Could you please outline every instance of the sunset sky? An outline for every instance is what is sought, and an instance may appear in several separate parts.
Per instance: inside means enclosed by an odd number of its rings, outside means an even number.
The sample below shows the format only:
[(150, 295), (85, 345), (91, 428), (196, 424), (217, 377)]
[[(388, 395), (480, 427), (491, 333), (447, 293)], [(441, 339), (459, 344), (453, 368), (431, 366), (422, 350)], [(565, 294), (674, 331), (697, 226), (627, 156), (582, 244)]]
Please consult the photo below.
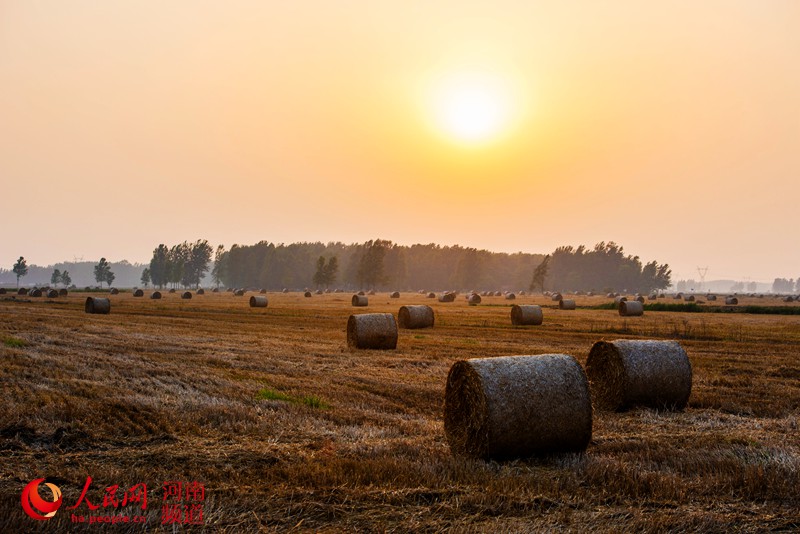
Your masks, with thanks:
[(672, 265), (675, 279), (697, 277), (696, 266), (709, 266), (708, 279), (800, 277), (800, 1), (780, 1), (575, 2), (491, 1), (200, 2), (0, 0), (0, 266), (9, 269), (20, 254), (39, 266), (72, 258), (148, 261), (155, 245), (204, 238), (215, 244), (309, 241), (359, 242), (378, 237), (401, 243), (459, 244), (497, 251), (551, 252), (557, 245), (616, 240), (630, 253)]

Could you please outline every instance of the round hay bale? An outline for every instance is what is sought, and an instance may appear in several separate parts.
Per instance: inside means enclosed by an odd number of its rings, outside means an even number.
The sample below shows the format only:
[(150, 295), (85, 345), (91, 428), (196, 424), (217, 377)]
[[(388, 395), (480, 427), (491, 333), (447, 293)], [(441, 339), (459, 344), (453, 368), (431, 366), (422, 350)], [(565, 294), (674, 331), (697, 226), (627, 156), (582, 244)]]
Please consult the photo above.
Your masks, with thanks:
[(787, 296), (782, 300), (785, 302), (793, 302), (793, 300), (794, 300), (792, 296)]
[(623, 296), (617, 296), (615, 297), (614, 298), (615, 303), (617, 306), (622, 302), (623, 302), (627, 301), (627, 297)]
[(91, 314), (109, 314), (111, 307), (111, 303), (110, 299), (106, 298), (92, 297), (87, 297), (85, 304), (85, 312)]
[(592, 291), (588, 291), (586, 295), (590, 297), (592, 297), (596, 294)]
[(541, 307), (537, 305), (513, 305), (511, 309), (511, 319), (512, 325), (526, 326), (529, 325), (541, 325), (543, 321), (543, 313)]
[(526, 294), (527, 293), (523, 290), (519, 291), (519, 293), (521, 296), (525, 296)]
[(161, 299), (162, 297), (162, 296), (161, 292), (157, 291), (154, 291), (151, 295), (150, 299)]
[(120, 291), (116, 288), (111, 288), (110, 290), (110, 294), (113, 295), (117, 295), (119, 292)]
[(250, 307), (268, 307), (268, 300), (266, 296), (250, 296), (249, 303)]
[(268, 291), (264, 288), (261, 288), (259, 291), (260, 294), (266, 294), (267, 292)]
[(576, 304), (574, 300), (570, 299), (562, 299), (559, 303), (559, 309), (566, 310), (575, 310), (576, 308)]
[(42, 290), (37, 288), (33, 288), (28, 292), (28, 296), (31, 297), (42, 297)]
[(373, 313), (369, 314), (350, 315), (347, 325), (347, 347), (359, 349), (392, 350), (396, 348), (398, 337), (397, 324), (393, 315), (388, 313)]
[(64, 288), (63, 288), (59, 290), (59, 296), (68, 296), (68, 290)]
[(708, 302), (709, 301), (716, 301), (718, 296), (710, 294), (706, 296)]
[(50, 298), (56, 298), (60, 295), (59, 294), (58, 290), (54, 289), (51, 289), (47, 291), (47, 297)]
[(398, 316), (399, 327), (405, 329), (429, 328), (434, 326), (435, 318), (433, 309), (429, 306), (425, 305), (411, 305), (407, 306), (403, 306), (399, 309)]
[(447, 292), (442, 294), (438, 297), (438, 301), (443, 303), (447, 303), (454, 302), (455, 298), (455, 293), (449, 292)]
[(606, 296), (608, 298), (614, 298), (617, 296), (612, 292), (608, 292)]
[(503, 294), (499, 291), (495, 291), (494, 294), (495, 297), (498, 297), (502, 295)]
[(312, 297), (312, 293), (308, 291), (307, 290), (304, 294), (304, 297), (308, 298)]
[(640, 295), (635, 298), (635, 301), (640, 303), (643, 304), (644, 304), (645, 300), (646, 299), (642, 296)]
[(390, 294), (390, 298), (400, 298), (400, 293), (396, 291)]
[(653, 294), (648, 295), (648, 300), (657, 300), (657, 294), (653, 293)]
[(282, 293), (288, 293), (289, 291), (287, 288), (283, 288), (282, 291)]
[(364, 296), (367, 294), (362, 290), (357, 293), (357, 295)]
[(693, 295), (687, 295), (684, 300), (688, 302), (692, 302), (695, 301), (695, 296)]
[(237, 289), (233, 291), (234, 296), (244, 296), (245, 290), (243, 289)]
[(734, 297), (726, 297), (725, 302), (726, 305), (738, 305), (738, 298)]
[(315, 294), (318, 295), (322, 295), (323, 293), (323, 291), (319, 289), (315, 291)]
[(509, 293), (505, 295), (505, 299), (508, 300), (514, 300), (516, 299), (516, 295), (513, 293)]
[(504, 460), (557, 452), (577, 452), (585, 450), (591, 440), (592, 428), (592, 409), (587, 378), (582, 368), (572, 356), (560, 354), (545, 354), (537, 356), (511, 356), (463, 360), (455, 362), (448, 373), (445, 393), (444, 422), (446, 437), (453, 455), (485, 459)]
[(434, 292), (430, 292), (427, 294), (427, 298), (436, 298), (436, 294)]
[(666, 296), (665, 293), (660, 293), (658, 296), (658, 298), (662, 299), (667, 297)]
[(172, 288), (170, 289), (169, 289), (168, 293), (173, 294), (177, 291), (173, 288)]
[(21, 296), (25, 296), (28, 294), (28, 290), (24, 288), (19, 288), (17, 291), (17, 295)]
[(681, 293), (677, 293), (679, 294), (674, 295), (673, 299), (676, 300), (681, 300), (683, 299), (683, 295)]
[(467, 299), (468, 305), (473, 306), (480, 304), (482, 300), (481, 296), (476, 293), (468, 296)]
[(634, 301), (623, 301), (619, 303), (618, 307), (618, 311), (620, 316), (628, 317), (637, 316), (642, 316), (644, 312), (643, 302), (640, 302), (638, 299)]
[(199, 288), (196, 292), (197, 295), (203, 295), (205, 294), (205, 290), (203, 288)]
[(416, 292), (419, 294), (424, 294), (422, 295), (426, 294), (426, 291), (421, 289)]
[(217, 293), (219, 292), (219, 288), (213, 288), (212, 291), (212, 293)]
[(563, 298), (562, 294), (559, 292), (557, 292), (552, 294), (551, 299), (553, 301), (561, 301)]
[(187, 300), (192, 298), (192, 294), (190, 291), (186, 291), (182, 293), (181, 298)]
[(133, 293), (133, 297), (143, 297), (144, 295), (144, 294), (143, 290), (139, 289), (136, 289)]
[(331, 290), (328, 288), (327, 287), (324, 291), (324, 293), (329, 294), (327, 293), (331, 293)]
[(226, 289), (226, 292), (233, 292), (234, 290), (234, 288), (230, 288), (230, 287)]
[(369, 290), (371, 291), (368, 291), (367, 295), (374, 296), (376, 294), (374, 290)]
[(592, 397), (597, 408), (619, 411), (637, 404), (662, 409), (682, 409), (686, 406), (691, 392), (692, 380), (692, 369), (687, 354), (677, 341), (631, 340), (618, 340), (611, 342), (598, 342), (594, 344), (587, 359), (586, 370), (592, 389)]
[(364, 307), (368, 306), (368, 297), (365, 295), (361, 295), (357, 294), (352, 296), (351, 302), (352, 306), (359, 307)]
[(0, 295), (5, 295), (7, 292), (8, 291), (4, 288), (0, 288)]

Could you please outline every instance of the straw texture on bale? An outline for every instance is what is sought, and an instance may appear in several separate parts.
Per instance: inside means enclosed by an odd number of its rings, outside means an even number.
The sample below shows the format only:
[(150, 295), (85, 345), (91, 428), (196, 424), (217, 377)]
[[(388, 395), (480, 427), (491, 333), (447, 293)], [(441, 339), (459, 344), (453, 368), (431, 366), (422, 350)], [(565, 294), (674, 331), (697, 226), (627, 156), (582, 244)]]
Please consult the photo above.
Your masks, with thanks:
[(205, 290), (203, 288), (199, 288), (196, 292), (197, 295), (203, 295), (205, 294)]
[(436, 294), (434, 292), (430, 292), (427, 294), (427, 298), (436, 298)]
[(399, 309), (398, 316), (399, 327), (405, 329), (429, 328), (434, 326), (435, 318), (433, 309), (429, 306), (425, 305), (411, 305), (407, 306), (403, 306)]
[(85, 304), (85, 312), (92, 314), (110, 314), (111, 304), (110, 299), (106, 298), (87, 297)]
[(150, 298), (153, 299), (161, 299), (162, 297), (162, 296), (161, 292), (157, 291), (156, 291), (152, 293)]
[(455, 298), (455, 294), (453, 293), (448, 292), (442, 294), (438, 297), (438, 301), (440, 302), (447, 303), (454, 302)]
[(242, 289), (237, 289), (233, 291), (234, 295), (235, 296), (244, 296), (245, 291)]
[(543, 321), (543, 313), (541, 307), (537, 305), (513, 305), (511, 309), (511, 320), (513, 325), (541, 325)]
[(308, 298), (312, 297), (312, 293), (308, 291), (307, 290), (304, 294), (304, 297)]
[(249, 303), (250, 307), (268, 307), (268, 300), (266, 296), (250, 296)]
[(509, 293), (505, 295), (505, 299), (508, 300), (515, 300), (516, 296), (514, 293)]
[(686, 406), (691, 392), (692, 380), (692, 368), (686, 353), (677, 341), (631, 340), (618, 340), (611, 342), (598, 342), (594, 344), (587, 359), (586, 370), (592, 389), (592, 396), (596, 407), (609, 410), (622, 410), (635, 405), (642, 405), (662, 409), (682, 409)]
[(144, 294), (143, 290), (139, 289), (136, 289), (133, 293), (133, 297), (143, 297), (144, 295)]
[(481, 296), (476, 293), (475, 293), (468, 296), (467, 299), (468, 304), (472, 306), (475, 306), (481, 303), (482, 299)]
[(397, 322), (392, 314), (385, 313), (350, 315), (347, 325), (347, 343), (349, 348), (384, 350), (393, 350), (397, 347), (398, 333)]
[(33, 297), (41, 297), (42, 295), (42, 290), (37, 288), (33, 288), (28, 292), (28, 296)]
[(464, 360), (455, 362), (448, 373), (445, 393), (444, 422), (446, 437), (454, 456), (464, 456), (484, 459), (505, 460), (556, 452), (576, 452), (585, 450), (591, 440), (592, 428), (592, 409), (587, 378), (582, 368), (572, 356), (560, 354), (547, 354), (536, 356), (512, 356)]
[(562, 299), (559, 303), (559, 308), (563, 310), (575, 310), (576, 308), (576, 304), (574, 300), (570, 299)]
[(47, 296), (49, 298), (56, 298), (60, 295), (59, 294), (58, 290), (54, 289), (50, 289), (49, 291), (48, 289)]
[(734, 297), (726, 297), (725, 302), (726, 305), (738, 305), (738, 298)]
[(400, 293), (396, 291), (390, 294), (390, 298), (400, 298)]
[(192, 297), (192, 293), (188, 291), (186, 291), (182, 293), (181, 298), (184, 299), (191, 299)]
[(365, 295), (361, 295), (357, 294), (352, 296), (351, 302), (352, 306), (361, 307), (368, 306), (368, 297)]
[(624, 301), (619, 303), (618, 307), (618, 311), (620, 316), (628, 317), (637, 316), (642, 316), (644, 312), (644, 307), (642, 302), (637, 300), (633, 301)]

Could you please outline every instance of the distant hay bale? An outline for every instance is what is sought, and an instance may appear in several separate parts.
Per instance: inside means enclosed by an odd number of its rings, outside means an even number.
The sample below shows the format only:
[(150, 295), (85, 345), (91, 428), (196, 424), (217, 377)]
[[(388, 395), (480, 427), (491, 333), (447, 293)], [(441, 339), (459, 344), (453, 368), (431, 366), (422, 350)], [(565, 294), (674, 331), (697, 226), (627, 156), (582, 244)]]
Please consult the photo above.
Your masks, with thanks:
[(60, 295), (59, 294), (58, 290), (54, 289), (51, 289), (47, 291), (47, 297), (50, 298), (56, 298)]
[(192, 298), (192, 294), (190, 291), (186, 291), (182, 293), (181, 298), (187, 300)]
[(245, 290), (243, 289), (237, 289), (233, 291), (234, 296), (244, 296)]
[(339, 288), (338, 288), (334, 290), (334, 293), (339, 293), (343, 292), (343, 290)]
[(287, 288), (283, 288), (282, 291), (282, 293), (288, 293), (289, 291)]
[(642, 295), (638, 295), (634, 300), (640, 303), (644, 304), (645, 300), (645, 299)]
[(233, 292), (234, 290), (234, 288), (230, 288), (230, 287), (226, 289), (226, 292)]
[(4, 295), (7, 294), (7, 290), (4, 288), (0, 288), (0, 295)]
[(363, 307), (368, 306), (368, 296), (364, 295), (357, 294), (352, 296), (351, 302), (352, 306), (359, 307)]
[(523, 290), (519, 291), (519, 293), (521, 296), (525, 296), (526, 294), (527, 293)]
[(692, 302), (695, 301), (695, 296), (693, 295), (687, 295), (684, 300), (688, 302)]
[(323, 291), (319, 289), (315, 291), (315, 294), (320, 295), (324, 294), (323, 293)]
[(202, 288), (198, 288), (196, 292), (197, 295), (203, 295), (205, 294), (205, 290)]
[(495, 297), (498, 297), (502, 295), (503, 294), (499, 291), (495, 291), (494, 294)]
[(788, 303), (793, 302), (794, 298), (790, 295), (783, 298), (783, 301)]
[(392, 298), (400, 298), (400, 294), (398, 291), (394, 291), (389, 295), (391, 299)]
[(673, 296), (674, 301), (675, 300), (682, 300), (683, 298), (683, 294), (681, 293), (679, 293)]
[(331, 293), (331, 290), (328, 288), (327, 287), (324, 291), (324, 293), (329, 294), (327, 293)]
[(614, 298), (617, 296), (612, 292), (608, 292), (606, 296), (608, 298)]
[(511, 317), (512, 325), (526, 326), (529, 325), (541, 325), (543, 321), (543, 313), (541, 307), (537, 305), (513, 305), (511, 309)]
[(357, 292), (357, 295), (364, 296), (367, 294), (362, 290), (362, 291)]
[(632, 301), (623, 301), (618, 304), (618, 309), (619, 315), (625, 317), (642, 316), (644, 312), (643, 302), (638, 300)]
[(347, 341), (348, 347), (358, 349), (393, 350), (397, 347), (398, 333), (397, 322), (392, 314), (387, 313), (356, 314), (350, 316), (347, 325)]
[(426, 294), (426, 291), (421, 289), (416, 292), (419, 294)]
[(726, 305), (738, 305), (738, 298), (734, 297), (726, 297), (725, 302)]
[(649, 295), (648, 296), (648, 300), (657, 300), (657, 294), (653, 293)]
[(59, 296), (68, 296), (68, 290), (64, 288), (63, 288), (59, 290)]
[(142, 289), (135, 289), (133, 293), (133, 297), (143, 297), (144, 295), (144, 293)]
[(572, 356), (560, 354), (546, 354), (537, 356), (511, 356), (462, 360), (454, 363), (448, 374), (445, 395), (444, 418), (445, 434), (453, 455), (493, 460), (506, 460), (550, 453), (584, 451), (589, 444), (592, 432), (592, 409), (587, 378), (582, 368)]
[(666, 297), (667, 296), (663, 293), (659, 293), (658, 298), (662, 299)]
[(305, 291), (304, 296), (304, 297), (308, 298), (312, 297), (312, 293), (309, 291)]
[(268, 307), (268, 298), (265, 296), (259, 295), (257, 296), (251, 296), (249, 300), (249, 307)]
[(508, 300), (514, 300), (516, 299), (516, 295), (513, 293), (508, 293), (505, 295), (505, 299)]
[(443, 293), (438, 297), (438, 301), (444, 303), (449, 303), (454, 302), (456, 294), (451, 292), (445, 292), (447, 293)]
[(576, 308), (576, 303), (574, 300), (568, 299), (562, 299), (559, 303), (559, 309), (566, 310), (575, 310)]
[(217, 293), (219, 292), (219, 288), (216, 288), (216, 287), (212, 289), (212, 293)]
[(37, 288), (33, 288), (28, 292), (28, 296), (33, 297), (42, 297), (42, 290)]
[(111, 303), (110, 299), (106, 298), (92, 297), (87, 297), (85, 304), (85, 312), (91, 314), (109, 314), (111, 307)]
[(371, 296), (374, 296), (376, 294), (374, 290), (369, 290), (367, 294)]
[(117, 295), (119, 292), (120, 291), (116, 288), (111, 288), (110, 290), (110, 294), (113, 295)]
[(482, 302), (482, 300), (481, 296), (476, 293), (470, 294), (467, 298), (468, 305), (472, 306), (476, 306)]
[(162, 297), (162, 296), (161, 292), (157, 291), (154, 291), (151, 295), (150, 299), (161, 299)]
[(590, 383), (595, 406), (606, 410), (619, 411), (635, 405), (642, 405), (656, 408), (681, 410), (686, 406), (691, 392), (692, 382), (692, 368), (686, 352), (677, 341), (632, 340), (618, 340), (611, 342), (598, 342), (594, 344), (587, 359), (586, 370)]
[(411, 329), (428, 328), (434, 326), (435, 318), (433, 309), (429, 306), (425, 305), (410, 305), (408, 306), (403, 306), (399, 309), (398, 316), (399, 327), (405, 329)]
[(563, 298), (562, 294), (560, 292), (556, 292), (551, 295), (551, 300), (554, 301), (561, 301)]
[(427, 298), (436, 298), (436, 294), (434, 292), (430, 292), (427, 294)]
[(259, 291), (260, 294), (266, 294), (267, 292), (266, 288), (261, 288)]
[(592, 297), (596, 294), (592, 291), (590, 291), (586, 293), (587, 296)]
[(717, 300), (717, 296), (712, 294), (710, 294), (706, 296), (707, 301), (715, 301)]
[(173, 288), (172, 288), (170, 289), (169, 289), (168, 293), (173, 294), (177, 291)]
[(627, 301), (627, 297), (623, 296), (615, 296), (614, 299), (615, 303), (617, 306), (622, 302), (623, 302)]

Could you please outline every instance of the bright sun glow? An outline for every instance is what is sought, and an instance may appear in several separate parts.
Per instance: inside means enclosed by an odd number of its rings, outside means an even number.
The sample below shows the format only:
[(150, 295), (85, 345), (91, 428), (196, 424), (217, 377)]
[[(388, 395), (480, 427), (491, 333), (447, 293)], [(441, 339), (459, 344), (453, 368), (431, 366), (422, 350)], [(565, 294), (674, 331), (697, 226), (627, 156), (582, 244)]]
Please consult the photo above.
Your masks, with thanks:
[(473, 144), (491, 141), (500, 135), (509, 126), (511, 111), (511, 97), (510, 92), (503, 82), (486, 74), (473, 74), (456, 76), (443, 80), (438, 84), (433, 94), (432, 109), (437, 128), (457, 141)]

